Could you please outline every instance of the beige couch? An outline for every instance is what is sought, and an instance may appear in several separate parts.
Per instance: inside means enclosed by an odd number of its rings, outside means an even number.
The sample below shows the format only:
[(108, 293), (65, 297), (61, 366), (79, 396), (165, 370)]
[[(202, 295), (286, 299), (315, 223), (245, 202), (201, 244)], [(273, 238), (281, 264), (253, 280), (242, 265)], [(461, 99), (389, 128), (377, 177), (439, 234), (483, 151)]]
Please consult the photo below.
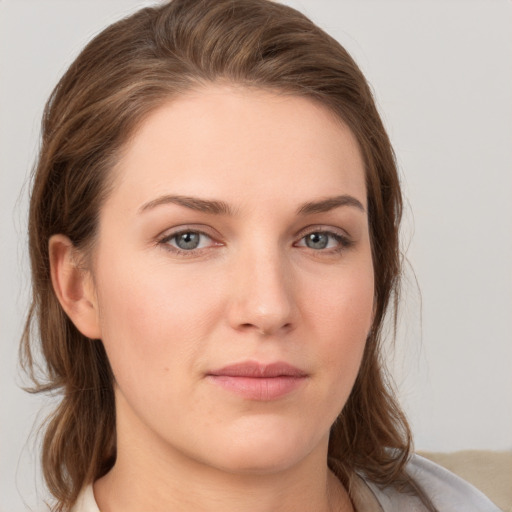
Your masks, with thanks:
[(512, 452), (500, 452), (472, 450), (449, 453), (418, 452), (419, 454), (437, 463), (471, 483), (485, 494), (500, 508), (505, 512), (512, 512)]

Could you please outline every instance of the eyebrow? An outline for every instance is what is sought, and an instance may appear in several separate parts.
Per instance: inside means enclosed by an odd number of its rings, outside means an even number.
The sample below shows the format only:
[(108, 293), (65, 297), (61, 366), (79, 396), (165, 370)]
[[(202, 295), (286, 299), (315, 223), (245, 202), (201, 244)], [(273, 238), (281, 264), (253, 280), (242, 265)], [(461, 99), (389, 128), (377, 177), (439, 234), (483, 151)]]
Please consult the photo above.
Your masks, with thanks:
[(328, 198), (318, 201), (308, 202), (299, 207), (296, 214), (305, 215), (324, 213), (340, 207), (347, 206), (354, 207), (364, 213), (365, 209), (362, 203), (354, 197), (349, 195), (342, 195)]
[(223, 201), (202, 199), (195, 197), (179, 195), (164, 195), (143, 205), (139, 210), (139, 213), (141, 213), (165, 204), (176, 204), (193, 210), (212, 214), (233, 216), (234, 213), (231, 207)]
[[(235, 212), (227, 202), (216, 200), (208, 200), (190, 196), (176, 195), (165, 195), (145, 203), (139, 210), (139, 214), (162, 205), (169, 204), (176, 204), (200, 212), (218, 215), (234, 216)], [(339, 207), (347, 206), (356, 208), (365, 213), (365, 208), (359, 200), (352, 196), (348, 195), (342, 195), (331, 197), (316, 201), (306, 202), (297, 209), (297, 215), (308, 215), (328, 212)]]

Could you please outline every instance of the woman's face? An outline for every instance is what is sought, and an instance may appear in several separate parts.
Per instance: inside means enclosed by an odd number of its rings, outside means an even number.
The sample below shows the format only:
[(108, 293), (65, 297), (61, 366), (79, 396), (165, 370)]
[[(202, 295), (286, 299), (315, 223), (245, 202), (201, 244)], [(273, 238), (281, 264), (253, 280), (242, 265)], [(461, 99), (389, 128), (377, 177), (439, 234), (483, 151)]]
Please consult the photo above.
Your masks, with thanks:
[(129, 142), (114, 172), (115, 185), (102, 210), (93, 270), (100, 332), (116, 379), (119, 458), (127, 447), (157, 454), (159, 458), (186, 460), (234, 472), (264, 472), (285, 469), (319, 452), (325, 455), (330, 427), (345, 404), (357, 374), (372, 319), (374, 288), (363, 163), (354, 135), (324, 108), (308, 99), (243, 88), (212, 86), (186, 94), (164, 105), (147, 118)]

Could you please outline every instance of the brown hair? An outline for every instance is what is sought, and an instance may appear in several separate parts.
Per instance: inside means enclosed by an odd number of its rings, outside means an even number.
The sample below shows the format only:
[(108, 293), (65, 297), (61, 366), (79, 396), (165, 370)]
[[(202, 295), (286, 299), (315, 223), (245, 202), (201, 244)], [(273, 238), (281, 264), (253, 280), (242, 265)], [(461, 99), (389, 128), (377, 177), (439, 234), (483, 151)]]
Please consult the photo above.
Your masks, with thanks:
[[(48, 239), (57, 232), (68, 236), (78, 250), (93, 248), (99, 211), (110, 187), (109, 173), (124, 144), (146, 115), (171, 97), (197, 86), (220, 80), (251, 87), (272, 89), (317, 100), (341, 118), (357, 137), (366, 166), (368, 211), (375, 278), (375, 317), (356, 382), (348, 401), (331, 430), (328, 463), (346, 485), (353, 471), (361, 472), (380, 485), (401, 485), (408, 481), (403, 468), (411, 449), (411, 432), (391, 390), (380, 355), (381, 328), (386, 311), (397, 300), (400, 271), (398, 232), (402, 208), (401, 195), (393, 151), (363, 74), (342, 46), (295, 9), (265, 0), (175, 0), (157, 7), (145, 8), (105, 29), (87, 45), (59, 82), (46, 105), (42, 127), (42, 146), (34, 177), (29, 220), (29, 240), (33, 282), (33, 298), (21, 345), (21, 359), (35, 382), (34, 391), (58, 391), (62, 401), (46, 423), (42, 461), (46, 483), (57, 501), (56, 511), (66, 510), (74, 503), (81, 488), (108, 472), (116, 458), (115, 408), (112, 373), (101, 341), (84, 338), (63, 311), (51, 286)], [(42, 379), (35, 361), (39, 351), (45, 364)]]

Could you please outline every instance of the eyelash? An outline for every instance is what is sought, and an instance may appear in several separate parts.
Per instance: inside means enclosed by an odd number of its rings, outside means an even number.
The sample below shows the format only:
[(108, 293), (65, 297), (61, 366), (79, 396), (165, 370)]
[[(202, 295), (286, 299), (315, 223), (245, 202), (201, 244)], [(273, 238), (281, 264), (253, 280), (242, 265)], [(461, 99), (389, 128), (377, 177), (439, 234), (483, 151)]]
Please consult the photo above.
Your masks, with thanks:
[[(183, 229), (164, 236), (157, 241), (158, 245), (161, 245), (164, 249), (177, 255), (187, 257), (196, 256), (202, 253), (207, 247), (196, 249), (185, 250), (175, 246), (171, 246), (169, 242), (184, 234), (197, 234), (208, 238), (214, 242), (214, 238), (203, 231), (196, 229)], [(324, 249), (316, 249), (308, 248), (305, 244), (298, 247), (305, 247), (316, 253), (331, 254), (338, 254), (350, 248), (354, 242), (348, 237), (335, 232), (320, 228), (312, 229), (300, 234), (299, 242), (303, 241), (308, 235), (317, 234), (327, 235), (336, 241), (338, 245), (334, 248)], [(220, 242), (213, 245), (222, 245)]]

